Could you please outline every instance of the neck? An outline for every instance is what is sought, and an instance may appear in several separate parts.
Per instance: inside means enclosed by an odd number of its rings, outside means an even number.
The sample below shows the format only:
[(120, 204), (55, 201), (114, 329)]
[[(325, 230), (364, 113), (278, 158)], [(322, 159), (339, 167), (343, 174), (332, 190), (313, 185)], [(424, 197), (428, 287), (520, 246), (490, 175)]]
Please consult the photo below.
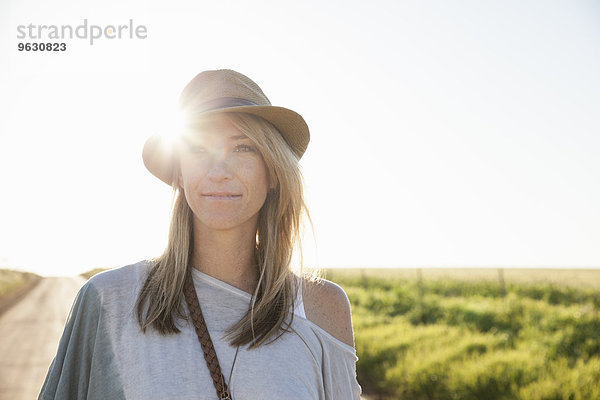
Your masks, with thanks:
[(253, 294), (258, 281), (258, 270), (255, 257), (255, 239), (256, 229), (237, 229), (222, 231), (212, 230), (194, 220), (194, 248), (192, 256), (192, 263), (193, 267), (204, 273), (238, 288), (248, 293)]

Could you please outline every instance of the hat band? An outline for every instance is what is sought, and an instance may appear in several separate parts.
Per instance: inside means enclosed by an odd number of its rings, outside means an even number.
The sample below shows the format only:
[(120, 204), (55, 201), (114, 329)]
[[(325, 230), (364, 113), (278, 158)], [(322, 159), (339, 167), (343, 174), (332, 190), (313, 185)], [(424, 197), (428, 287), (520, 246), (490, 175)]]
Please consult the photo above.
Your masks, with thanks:
[(224, 97), (211, 100), (207, 102), (202, 103), (200, 107), (200, 113), (216, 110), (218, 109), (235, 107), (252, 105), (257, 106), (258, 104), (249, 100), (241, 98), (228, 97)]

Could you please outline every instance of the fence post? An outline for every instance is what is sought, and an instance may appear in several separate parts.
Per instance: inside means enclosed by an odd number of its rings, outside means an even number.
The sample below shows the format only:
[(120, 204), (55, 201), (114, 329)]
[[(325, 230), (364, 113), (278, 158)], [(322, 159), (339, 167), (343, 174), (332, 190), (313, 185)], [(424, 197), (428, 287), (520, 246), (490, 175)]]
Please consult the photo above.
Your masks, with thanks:
[(418, 315), (417, 313), (420, 323), (425, 323), (425, 316), (424, 297), (423, 278), (422, 273), (422, 269), (418, 267), (417, 272), (417, 278), (418, 298), (417, 305)]
[(498, 271), (498, 276), (500, 288), (500, 292), (502, 297), (505, 297), (506, 295), (506, 289), (505, 285), (504, 272), (502, 268), (499, 268)]
[(362, 268), (360, 269), (361, 281), (362, 285), (364, 288), (368, 288), (368, 278), (367, 280), (366, 272), (364, 268)]
[(418, 268), (417, 271), (417, 283), (418, 289), (419, 301), (422, 305), (422, 301), (424, 296), (423, 281), (422, 272), (422, 268)]

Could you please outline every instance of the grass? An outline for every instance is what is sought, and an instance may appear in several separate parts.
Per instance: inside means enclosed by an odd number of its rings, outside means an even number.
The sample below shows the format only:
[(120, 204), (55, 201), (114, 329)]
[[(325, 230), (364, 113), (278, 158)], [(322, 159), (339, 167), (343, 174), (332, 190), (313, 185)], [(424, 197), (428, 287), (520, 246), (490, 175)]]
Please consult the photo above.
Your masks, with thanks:
[(97, 269), (93, 269), (80, 274), (80, 276), (84, 277), (85, 279), (89, 279), (93, 276), (99, 273), (108, 270), (105, 268), (95, 268)]
[(356, 346), (359, 359), (357, 366), (358, 378), (366, 393), (376, 394), (383, 399), (409, 398), (414, 399), (583, 399), (600, 398), (600, 270), (504, 270), (501, 276), (498, 270), (421, 270), (421, 280), (416, 270), (336, 270), (326, 270), (326, 277), (344, 286), (352, 305)]
[(38, 278), (37, 275), (32, 273), (19, 271), (4, 269), (0, 269), (0, 301), (7, 298), (11, 295), (16, 292), (20, 289), (24, 287), (33, 280)]
[[(390, 280), (417, 280), (419, 272), (424, 280), (447, 280), (469, 282), (498, 282), (500, 269), (494, 268), (424, 268), (420, 269), (400, 268), (337, 268), (324, 270), (329, 280), (331, 277), (347, 279), (365, 276)], [(578, 289), (585, 288), (600, 289), (600, 269), (547, 269), (501, 268), (505, 283), (521, 283), (528, 284), (535, 283), (574, 287)]]

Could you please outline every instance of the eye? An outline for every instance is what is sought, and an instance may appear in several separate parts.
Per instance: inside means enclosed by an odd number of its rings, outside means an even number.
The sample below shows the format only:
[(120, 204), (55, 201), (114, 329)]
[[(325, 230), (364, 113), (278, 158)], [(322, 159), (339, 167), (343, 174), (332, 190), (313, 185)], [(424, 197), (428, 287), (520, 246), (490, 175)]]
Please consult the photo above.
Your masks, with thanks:
[(182, 141), (184, 146), (184, 148), (188, 153), (195, 154), (204, 153), (208, 151), (202, 142), (197, 140), (192, 140), (186, 136), (182, 137)]
[(197, 154), (206, 153), (207, 151), (205, 147), (200, 145), (188, 145), (187, 148), (189, 152), (193, 154)]
[(237, 152), (253, 152), (255, 151), (254, 147), (246, 144), (241, 144), (236, 146), (234, 151)]

